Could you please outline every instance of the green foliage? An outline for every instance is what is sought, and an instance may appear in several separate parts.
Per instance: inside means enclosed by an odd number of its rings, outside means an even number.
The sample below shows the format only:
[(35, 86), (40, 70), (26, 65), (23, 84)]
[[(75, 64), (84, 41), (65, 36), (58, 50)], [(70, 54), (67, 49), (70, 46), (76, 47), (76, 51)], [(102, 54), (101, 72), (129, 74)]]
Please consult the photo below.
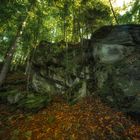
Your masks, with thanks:
[(30, 139), (32, 135), (32, 131), (26, 131), (24, 134), (24, 136), (28, 139)]
[(139, 0), (135, 0), (131, 2), (127, 5), (124, 5), (124, 10), (126, 10), (126, 11), (123, 15), (119, 15), (118, 18), (119, 18), (119, 22), (123, 24), (139, 24), (140, 22), (140, 1)]
[(19, 140), (18, 135), (19, 137), (19, 131), (20, 130), (17, 129), (13, 130), (11, 140)]
[(52, 115), (51, 114), (48, 118), (47, 122), (50, 124), (52, 124), (56, 121), (56, 117)]
[[(28, 16), (26, 21), (24, 30), (22, 31), (22, 35), (19, 39), (17, 45), (17, 49), (13, 59), (13, 64), (18, 63), (18, 64), (25, 63), (28, 58), (33, 50), (34, 50), (41, 40), (46, 40), (50, 42), (58, 42), (62, 40), (69, 42), (79, 42), (82, 37), (87, 37), (94, 31), (101, 26), (105, 24), (111, 24), (112, 18), (110, 8), (107, 0), (75, 0), (77, 1), (69, 0), (42, 0), (44, 1), (36, 0), (23, 0), (25, 1), (18, 0), (14, 1), (6, 0), (2, 0), (0, 6), (0, 59), (3, 60), (11, 45), (17, 32), (19, 26), (27, 15), (27, 11), (28, 13)], [(140, 16), (139, 5), (139, 0), (136, 0), (130, 4), (131, 9), (122, 16), (118, 15), (120, 23), (139, 23)], [(28, 12), (30, 5), (33, 4), (33, 8)], [(117, 10), (116, 13), (120, 13)]]
[(36, 111), (40, 109), (41, 108), (42, 108), (47, 105), (50, 101), (49, 96), (48, 98), (45, 96), (33, 96), (35, 95), (24, 98), (19, 104), (19, 108), (20, 107), (28, 111), (32, 111), (30, 110), (35, 111)]

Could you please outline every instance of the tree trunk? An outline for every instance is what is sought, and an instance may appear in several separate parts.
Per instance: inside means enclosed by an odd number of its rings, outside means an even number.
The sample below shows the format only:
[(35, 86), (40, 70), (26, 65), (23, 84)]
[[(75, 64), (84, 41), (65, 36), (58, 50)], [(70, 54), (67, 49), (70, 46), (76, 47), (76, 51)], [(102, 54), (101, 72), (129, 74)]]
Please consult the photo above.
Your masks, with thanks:
[(115, 13), (112, 5), (111, 0), (109, 0), (110, 6), (111, 6), (111, 10), (113, 14), (115, 20), (118, 25), (119, 23)]
[(19, 29), (16, 36), (14, 41), (10, 49), (10, 50), (5, 59), (4, 64), (1, 70), (0, 77), (0, 85), (1, 87), (5, 79), (9, 69), (13, 56), (14, 53), (16, 48), (16, 43), (19, 37), (21, 29)]
[[(7, 55), (5, 59), (4, 64), (1, 70), (0, 77), (0, 87), (1, 87), (5, 80), (10, 67), (11, 62), (16, 49), (17, 45), (16, 45), (19, 38), (20, 37), (25, 26), (26, 21), (28, 16), (28, 12), (27, 11), (27, 16), (26, 17), (22, 22), (17, 31), (17, 33), (13, 42)], [(32, 3), (28, 11), (30, 11), (32, 8), (33, 4)]]

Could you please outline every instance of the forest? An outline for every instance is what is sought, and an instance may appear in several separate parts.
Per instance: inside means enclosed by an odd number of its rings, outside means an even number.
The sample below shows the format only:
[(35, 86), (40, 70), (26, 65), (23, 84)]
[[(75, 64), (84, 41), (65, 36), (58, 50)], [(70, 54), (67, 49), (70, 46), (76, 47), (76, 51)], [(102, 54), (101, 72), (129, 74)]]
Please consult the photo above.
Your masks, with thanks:
[(0, 0), (0, 140), (140, 140), (140, 0)]

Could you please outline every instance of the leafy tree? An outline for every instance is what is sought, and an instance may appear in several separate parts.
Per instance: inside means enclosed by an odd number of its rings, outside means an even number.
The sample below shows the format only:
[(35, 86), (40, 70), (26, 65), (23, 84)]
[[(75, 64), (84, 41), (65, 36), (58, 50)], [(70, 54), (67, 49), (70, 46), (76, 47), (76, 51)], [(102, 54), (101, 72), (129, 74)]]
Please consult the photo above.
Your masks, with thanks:
[[(130, 3), (126, 4), (128, 5), (124, 4), (122, 9), (116, 9), (117, 13), (117, 17), (120, 23), (123, 24), (139, 24), (140, 22), (140, 1), (138, 0), (132, 0), (134, 1), (130, 1)], [(123, 14), (119, 14), (122, 10), (124, 11)]]
[[(66, 42), (71, 42), (75, 43), (80, 41), (82, 37), (83, 38), (88, 38), (91, 34), (93, 32), (98, 28), (103, 25), (110, 24), (114, 23), (113, 15), (112, 14), (110, 5), (108, 0), (49, 0), (36, 0), (36, 2), (33, 0), (25, 0), (21, 1), (19, 0), (11, 2), (10, 0), (6, 0), (1, 2), (0, 9), (0, 40), (1, 44), (0, 47), (1, 51), (0, 55), (1, 59), (4, 59), (5, 55), (12, 47), (10, 46), (15, 46), (14, 50), (10, 56), (10, 58), (7, 56), (4, 62), (5, 63), (8, 57), (10, 59), (7, 65), (9, 66), (12, 61), (12, 65), (15, 65), (23, 63), (24, 64), (30, 56), (33, 51), (37, 46), (41, 40), (46, 40), (50, 42), (58, 42), (62, 40)], [(139, 20), (138, 15), (139, 10), (137, 6), (138, 0), (135, 0), (135, 3), (131, 4), (134, 13), (132, 19)], [(116, 9), (113, 9), (116, 16), (119, 20), (123, 22), (127, 14), (122, 17)], [(2, 78), (3, 72), (1, 72), (0, 80), (5, 78)], [(25, 25), (23, 29), (23, 24), (27, 24)], [(32, 8), (29, 7), (33, 4)]]
[(33, 4), (34, 6), (34, 1), (32, 1), (29, 7), (29, 9), (24, 17), (22, 17), (22, 19), (17, 29), (15, 37), (13, 40), (9, 49), (9, 51), (5, 59), (4, 64), (1, 71), (0, 76), (0, 87), (3, 83), (3, 81), (4, 81), (9, 69), (13, 56), (16, 49), (18, 40), (22, 33), (28, 18), (28, 13), (32, 8)]

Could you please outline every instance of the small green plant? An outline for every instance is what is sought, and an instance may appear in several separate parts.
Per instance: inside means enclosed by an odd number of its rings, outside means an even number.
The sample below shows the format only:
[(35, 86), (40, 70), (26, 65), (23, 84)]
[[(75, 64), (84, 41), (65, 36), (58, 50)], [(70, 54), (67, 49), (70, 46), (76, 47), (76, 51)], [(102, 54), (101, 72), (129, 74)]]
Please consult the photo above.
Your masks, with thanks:
[(54, 123), (56, 119), (55, 116), (52, 115), (48, 117), (48, 121), (46, 121), (50, 124)]
[(24, 135), (27, 139), (31, 138), (32, 134), (32, 131), (26, 131), (24, 134)]
[(17, 129), (15, 129), (12, 133), (12, 135), (11, 140), (19, 140), (18, 136), (19, 136), (20, 131)]

